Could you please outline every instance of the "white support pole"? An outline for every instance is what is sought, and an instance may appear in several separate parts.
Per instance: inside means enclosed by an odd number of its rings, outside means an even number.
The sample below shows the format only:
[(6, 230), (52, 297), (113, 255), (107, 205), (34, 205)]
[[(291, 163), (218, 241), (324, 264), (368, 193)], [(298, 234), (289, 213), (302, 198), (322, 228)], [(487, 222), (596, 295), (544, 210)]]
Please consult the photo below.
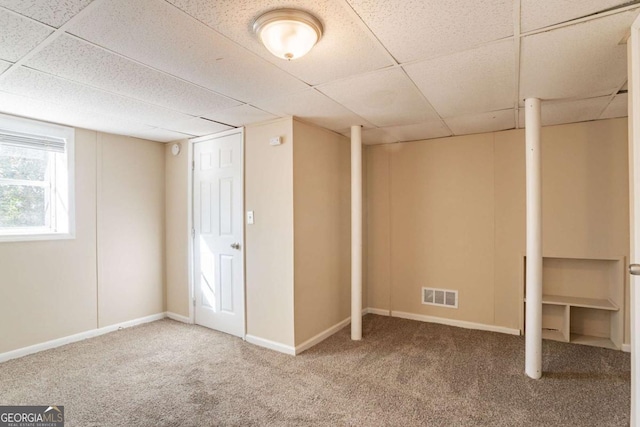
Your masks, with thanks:
[(525, 103), (526, 155), (526, 317), (525, 350), (525, 373), (534, 380), (542, 377), (542, 226), (541, 171), (541, 143), (540, 139), (541, 127), (541, 100), (536, 98), (526, 98)]
[(361, 340), (362, 336), (362, 159), (361, 126), (352, 126), (351, 129), (351, 340)]

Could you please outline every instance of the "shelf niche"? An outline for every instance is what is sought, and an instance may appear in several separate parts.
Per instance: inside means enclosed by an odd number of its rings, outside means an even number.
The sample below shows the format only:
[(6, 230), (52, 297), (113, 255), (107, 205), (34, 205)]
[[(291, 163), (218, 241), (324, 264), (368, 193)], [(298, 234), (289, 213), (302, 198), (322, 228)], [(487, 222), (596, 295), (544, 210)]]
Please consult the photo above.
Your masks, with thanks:
[[(624, 258), (597, 259), (544, 257), (543, 262), (542, 335), (544, 339), (616, 349), (621, 349), (623, 341)], [(524, 294), (526, 297), (526, 271), (524, 277), (525, 285)], [(524, 260), (526, 270), (526, 256)]]

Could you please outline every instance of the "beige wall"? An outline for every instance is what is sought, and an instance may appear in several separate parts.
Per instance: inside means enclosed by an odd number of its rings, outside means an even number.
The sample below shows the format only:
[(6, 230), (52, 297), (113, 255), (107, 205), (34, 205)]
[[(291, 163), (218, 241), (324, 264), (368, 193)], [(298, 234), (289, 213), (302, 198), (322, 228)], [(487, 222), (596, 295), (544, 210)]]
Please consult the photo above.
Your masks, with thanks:
[[(261, 124), (249, 126), (245, 129), (245, 210), (255, 212), (255, 224), (246, 226), (245, 238), (246, 300), (247, 334), (290, 346), (294, 346), (294, 300), (293, 229), (293, 122), (291, 117)], [(282, 136), (283, 145), (275, 146), (269, 145), (269, 137)]]
[(128, 320), (139, 318), (164, 311), (164, 183), (165, 146), (156, 142), (99, 133), (98, 138), (98, 302), (99, 328)]
[[(368, 148), (369, 276), (369, 302), (372, 307), (450, 318), (513, 328), (522, 327), (522, 264), (525, 248), (524, 130), (501, 132)], [(598, 258), (614, 258), (628, 255), (628, 235), (627, 131), (626, 118), (543, 128), (543, 256)], [(420, 305), (421, 286), (441, 287), (460, 290), (460, 308), (456, 310)]]
[(367, 167), (366, 179), (367, 193), (366, 207), (367, 213), (367, 244), (366, 248), (367, 258), (367, 295), (368, 307), (387, 311), (391, 309), (390, 291), (391, 287), (390, 248), (390, 151), (395, 147), (391, 145), (378, 145), (369, 147), (365, 150), (364, 157)]
[[(164, 163), (161, 144), (76, 129), (75, 145), (76, 239), (70, 240), (0, 243), (0, 312), (3, 320), (0, 324), (0, 353), (9, 351), (86, 331), (117, 321), (131, 320), (135, 318), (164, 311), (162, 304), (162, 262), (162, 211), (156, 208), (161, 199)], [(106, 226), (116, 218), (125, 229), (133, 232), (136, 238), (124, 241), (97, 234), (96, 216)], [(98, 204), (98, 176), (125, 184), (120, 197), (113, 190), (111, 184), (107, 183), (106, 193), (100, 196), (102, 203)], [(101, 285), (101, 290), (106, 292), (105, 300), (100, 303), (102, 321), (98, 325), (98, 287), (97, 274), (98, 256), (102, 273), (109, 279)], [(97, 175), (98, 153), (98, 138), (106, 158), (102, 165), (102, 175)], [(135, 154), (147, 159), (124, 160), (124, 164), (115, 163), (121, 153)], [(141, 207), (134, 199), (147, 200), (149, 190), (153, 194), (154, 206)], [(131, 254), (132, 262), (120, 263), (115, 253)], [(106, 288), (115, 278), (123, 281), (117, 285), (118, 293)], [(124, 181), (124, 177), (141, 179), (143, 183)], [(151, 173), (153, 180), (137, 176), (141, 173)], [(114, 274), (113, 269), (125, 269), (124, 274)], [(140, 273), (128, 274), (134, 266)], [(139, 256), (138, 248), (146, 253)], [(141, 145), (134, 149), (128, 145)], [(158, 283), (149, 283), (153, 279), (157, 279)], [(122, 229), (115, 232), (122, 236)], [(104, 251), (97, 251), (99, 245)]]
[(75, 160), (76, 238), (72, 240), (0, 243), (0, 311), (2, 318), (0, 325), (0, 353), (24, 347), (93, 329), (97, 327), (96, 281), (96, 132), (77, 130), (75, 138)]
[(494, 190), (495, 200), (495, 236), (494, 269), (495, 280), (494, 287), (494, 299), (495, 315), (494, 324), (515, 329), (519, 329), (522, 325), (521, 311), (524, 306), (518, 302), (524, 298), (522, 286), (524, 274), (524, 256), (526, 245), (526, 235), (525, 231), (526, 223), (524, 134), (521, 130), (494, 133), (495, 139), (494, 162), (495, 170)]
[[(397, 311), (438, 316), (489, 324), (493, 322), (493, 245), (493, 136), (484, 134), (467, 137), (458, 137), (427, 142), (409, 143), (398, 146), (391, 156), (391, 295), (392, 309)], [(455, 310), (421, 304), (421, 286), (459, 290), (459, 308)]]
[(178, 141), (182, 148), (179, 156), (174, 156), (171, 151), (173, 143), (165, 145), (165, 187), (166, 195), (165, 199), (166, 247), (165, 265), (166, 283), (165, 297), (167, 311), (186, 317), (189, 317), (189, 261), (188, 257), (190, 241), (189, 237), (188, 202), (189, 181), (188, 140)]
[(295, 344), (299, 345), (350, 316), (350, 240), (350, 143), (346, 137), (305, 123), (293, 121), (293, 130), (294, 246)]

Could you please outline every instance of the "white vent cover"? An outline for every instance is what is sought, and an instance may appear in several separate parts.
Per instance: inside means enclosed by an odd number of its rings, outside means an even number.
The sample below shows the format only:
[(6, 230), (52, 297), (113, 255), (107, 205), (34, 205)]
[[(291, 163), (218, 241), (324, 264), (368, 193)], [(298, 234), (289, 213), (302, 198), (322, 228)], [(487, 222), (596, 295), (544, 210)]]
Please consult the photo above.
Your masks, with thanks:
[(454, 308), (458, 308), (458, 291), (442, 289), (430, 288), (422, 287), (422, 304), (441, 306), (445, 307)]

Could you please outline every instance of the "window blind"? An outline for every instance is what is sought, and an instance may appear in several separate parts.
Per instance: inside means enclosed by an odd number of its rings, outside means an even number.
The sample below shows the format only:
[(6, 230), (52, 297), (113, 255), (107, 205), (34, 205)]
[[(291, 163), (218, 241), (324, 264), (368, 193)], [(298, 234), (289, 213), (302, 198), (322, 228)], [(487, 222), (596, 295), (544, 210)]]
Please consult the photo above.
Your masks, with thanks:
[(36, 149), (41, 150), (59, 153), (65, 153), (66, 139), (47, 136), (27, 134), (0, 129), (0, 145), (24, 148)]

